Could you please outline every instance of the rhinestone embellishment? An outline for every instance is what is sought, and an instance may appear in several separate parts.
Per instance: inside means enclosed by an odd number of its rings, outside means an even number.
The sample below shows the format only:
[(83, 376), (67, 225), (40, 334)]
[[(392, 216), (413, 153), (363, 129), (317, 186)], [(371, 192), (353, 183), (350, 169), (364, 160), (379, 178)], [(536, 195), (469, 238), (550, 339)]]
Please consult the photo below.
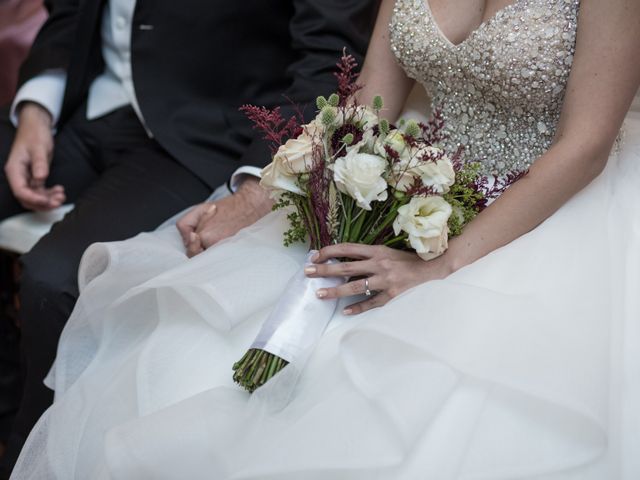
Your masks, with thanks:
[(465, 158), (483, 163), (485, 174), (497, 175), (526, 169), (551, 146), (559, 119), (566, 86), (573, 59), (580, 0), (518, 0), (504, 8), (470, 34), (468, 38), (456, 45), (450, 42), (439, 29), (426, 0), (397, 0), (390, 25), (391, 46), (396, 58), (409, 76), (423, 85), (431, 97), (432, 109), (440, 111), (444, 118), (447, 140), (444, 147), (452, 152), (464, 145)]

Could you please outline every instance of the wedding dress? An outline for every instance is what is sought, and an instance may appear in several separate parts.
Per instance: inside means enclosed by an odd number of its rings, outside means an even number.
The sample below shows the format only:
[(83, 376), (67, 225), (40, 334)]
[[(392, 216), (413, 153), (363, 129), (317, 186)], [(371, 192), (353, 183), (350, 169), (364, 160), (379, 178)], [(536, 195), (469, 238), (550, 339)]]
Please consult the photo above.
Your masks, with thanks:
[[(535, 230), (446, 278), (415, 287), (383, 307), (349, 319), (337, 313), (286, 399), (279, 398), (278, 376), (251, 396), (232, 383), (232, 366), (247, 349), (290, 278), (301, 268), (306, 247), (282, 247), (283, 214), (275, 213), (188, 261), (176, 230), (172, 227), (119, 243), (96, 244), (86, 252), (79, 275), (82, 295), (61, 339), (57, 360), (48, 380), (56, 392), (55, 403), (34, 427), (12, 479), (113, 479), (410, 480), (427, 479), (634, 480), (640, 478), (640, 148), (640, 120), (630, 118), (603, 174)], [(423, 0), (398, 0), (391, 25), (392, 48), (406, 71), (426, 87), (446, 121), (451, 149), (465, 144), (467, 155), (482, 162), (487, 174), (526, 168), (552, 142), (575, 46), (579, 0), (515, 0), (457, 46), (445, 38)]]

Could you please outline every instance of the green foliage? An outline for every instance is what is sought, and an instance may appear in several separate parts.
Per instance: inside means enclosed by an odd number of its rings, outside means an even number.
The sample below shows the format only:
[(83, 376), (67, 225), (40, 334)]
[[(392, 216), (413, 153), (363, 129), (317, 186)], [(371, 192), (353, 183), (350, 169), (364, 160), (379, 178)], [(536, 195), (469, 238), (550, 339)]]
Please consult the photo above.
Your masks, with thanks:
[(477, 205), (483, 198), (482, 194), (471, 187), (476, 179), (480, 174), (481, 165), (478, 163), (469, 163), (456, 173), (456, 181), (448, 193), (443, 196), (446, 201), (452, 206), (453, 212), (449, 219), (448, 224), (451, 237), (459, 235), (463, 229), (479, 212)]
[[(293, 208), (287, 215), (287, 218), (290, 228), (283, 234), (284, 238), (283, 244), (287, 247), (296, 243), (304, 243), (307, 238), (307, 229), (303, 219), (300, 215), (297, 208)], [(277, 200), (272, 209), (274, 211), (296, 207), (296, 202), (299, 201), (299, 196), (289, 192), (284, 192)]]
[(375, 111), (378, 112), (383, 109), (384, 104), (383, 99), (380, 95), (376, 95), (373, 99), (372, 106)]
[(239, 385), (252, 394), (258, 388), (262, 386), (276, 374), (288, 365), (287, 361), (275, 355), (260, 349), (249, 349), (242, 359), (233, 365), (233, 380)]
[(328, 100), (329, 105), (330, 105), (333, 107), (338, 107), (338, 106), (340, 102), (340, 98), (338, 94), (334, 93), (332, 94), (331, 94)]
[(461, 203), (456, 200), (448, 200), (451, 205), (452, 203), (453, 212), (449, 218), (448, 222), (449, 232), (449, 236), (454, 237), (460, 235), (465, 224), (465, 220), (463, 211), (461, 211)]
[(394, 193), (394, 198), (396, 198), (398, 200), (404, 200), (406, 199), (406, 195), (404, 192), (397, 190), (395, 190)]
[(318, 110), (322, 110), (324, 108), (328, 105), (328, 103), (327, 99), (323, 96), (318, 96), (316, 100), (316, 105)]

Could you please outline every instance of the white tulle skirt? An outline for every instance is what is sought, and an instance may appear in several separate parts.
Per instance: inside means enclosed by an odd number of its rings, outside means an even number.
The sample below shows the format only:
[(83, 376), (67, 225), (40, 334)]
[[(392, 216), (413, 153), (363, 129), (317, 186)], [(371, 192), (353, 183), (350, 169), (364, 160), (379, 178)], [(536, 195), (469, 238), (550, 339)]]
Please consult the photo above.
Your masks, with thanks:
[(33, 430), (12, 479), (120, 479), (403, 480), (436, 479), (637, 480), (640, 470), (640, 122), (628, 121), (626, 141), (618, 154), (613, 155), (604, 173), (537, 229), (445, 279), (416, 287), (382, 308), (351, 319), (337, 314), (298, 378), (291, 396), (282, 401), (277, 378), (251, 396), (233, 384), (231, 367), (251, 343), (262, 322), (305, 257), (305, 248), (282, 248), (283, 216), (275, 214), (189, 261), (172, 227), (123, 242), (93, 245), (84, 256), (80, 273), (82, 295), (61, 339), (57, 360), (49, 380), (56, 391), (56, 401)]

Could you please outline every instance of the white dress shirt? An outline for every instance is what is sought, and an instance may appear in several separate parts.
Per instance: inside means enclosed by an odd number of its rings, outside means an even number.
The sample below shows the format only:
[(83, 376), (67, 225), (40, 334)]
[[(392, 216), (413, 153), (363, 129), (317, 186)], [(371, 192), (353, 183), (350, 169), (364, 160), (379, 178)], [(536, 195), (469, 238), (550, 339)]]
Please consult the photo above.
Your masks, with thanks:
[[(104, 7), (101, 27), (102, 53), (105, 64), (105, 71), (94, 80), (90, 87), (87, 104), (87, 118), (90, 120), (98, 118), (126, 105), (131, 105), (142, 123), (145, 123), (137, 101), (132, 77), (131, 58), (131, 29), (136, 0), (110, 0)], [(60, 115), (66, 81), (66, 73), (61, 70), (53, 70), (44, 73), (30, 80), (18, 91), (12, 106), (12, 119), (17, 125), (16, 108), (21, 102), (32, 101), (41, 104), (51, 113), (55, 125)]]
[[(147, 128), (137, 100), (132, 76), (131, 51), (132, 26), (136, 0), (109, 0), (104, 7), (101, 26), (102, 52), (105, 65), (105, 71), (94, 80), (89, 89), (87, 104), (87, 119), (92, 120), (105, 115), (125, 105), (131, 105), (139, 119), (145, 127), (150, 137), (153, 133)], [(60, 116), (66, 82), (66, 73), (62, 70), (49, 70), (25, 83), (17, 93), (11, 108), (11, 120), (17, 126), (18, 121), (16, 110), (20, 103), (30, 101), (40, 104), (50, 112), (55, 126)], [(233, 174), (230, 184), (234, 191), (245, 175), (260, 176), (260, 169), (252, 166), (242, 166)], [(138, 25), (139, 29), (149, 29), (154, 27), (149, 25)]]

